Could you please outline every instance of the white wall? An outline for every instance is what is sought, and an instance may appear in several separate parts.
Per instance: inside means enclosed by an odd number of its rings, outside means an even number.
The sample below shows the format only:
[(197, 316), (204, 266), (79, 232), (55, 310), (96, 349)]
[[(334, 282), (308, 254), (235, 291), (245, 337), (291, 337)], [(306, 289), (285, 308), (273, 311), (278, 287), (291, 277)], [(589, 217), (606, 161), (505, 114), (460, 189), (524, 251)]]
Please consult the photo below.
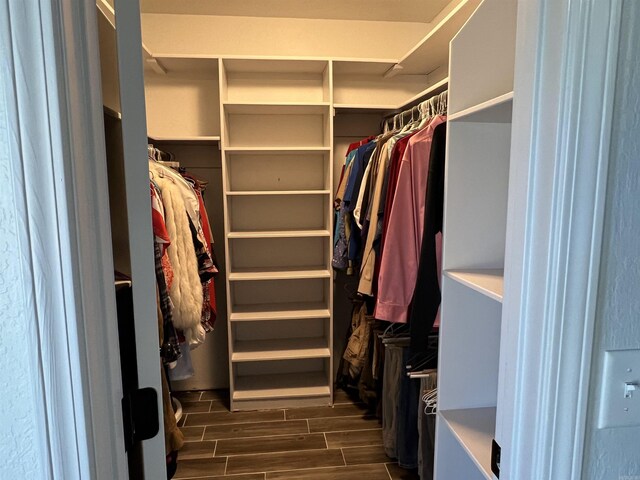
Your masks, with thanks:
[(401, 57), (429, 31), (431, 25), (424, 23), (361, 21), (219, 16), (157, 14), (142, 14), (142, 30), (144, 43), (155, 55), (176, 54), (279, 56), (317, 56), (347, 58), (351, 57), (396, 59)]
[(590, 405), (589, 422), (585, 452), (583, 480), (640, 480), (640, 427), (620, 428), (599, 430), (595, 428), (598, 408), (598, 398), (602, 385), (602, 366), (603, 352), (607, 350), (630, 349), (640, 349), (640, 133), (640, 7), (638, 0), (626, 0), (624, 4), (612, 130), (611, 162), (608, 181), (605, 226), (597, 314), (596, 336)]
[(3, 87), (6, 79), (0, 70), (0, 184), (4, 186), (0, 191), (0, 313), (0, 356), (2, 363), (0, 370), (0, 397), (2, 401), (2, 412), (0, 423), (0, 442), (3, 452), (2, 478), (47, 478), (45, 459), (42, 454), (46, 437), (42, 429), (42, 394), (32, 382), (38, 376), (34, 369), (36, 364), (37, 348), (34, 349), (34, 311), (23, 289), (21, 263), (24, 257), (21, 250), (27, 246), (20, 243), (20, 231), (23, 226), (15, 202), (14, 173), (10, 158), (10, 136), (7, 94)]

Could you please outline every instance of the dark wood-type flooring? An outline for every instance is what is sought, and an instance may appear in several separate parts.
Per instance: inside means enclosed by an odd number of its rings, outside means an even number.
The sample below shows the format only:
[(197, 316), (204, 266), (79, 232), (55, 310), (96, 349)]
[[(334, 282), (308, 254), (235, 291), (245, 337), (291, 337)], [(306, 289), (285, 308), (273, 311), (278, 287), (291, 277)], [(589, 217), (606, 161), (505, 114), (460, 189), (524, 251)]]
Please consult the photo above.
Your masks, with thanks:
[(417, 474), (403, 469), (386, 456), (383, 449), (381, 428), (377, 419), (344, 392), (336, 390), (334, 407), (312, 407), (231, 413), (228, 408), (228, 391), (179, 392), (175, 393), (182, 403), (184, 415), (179, 424), (187, 442), (179, 454), (178, 469), (174, 479), (244, 480), (418, 480)]

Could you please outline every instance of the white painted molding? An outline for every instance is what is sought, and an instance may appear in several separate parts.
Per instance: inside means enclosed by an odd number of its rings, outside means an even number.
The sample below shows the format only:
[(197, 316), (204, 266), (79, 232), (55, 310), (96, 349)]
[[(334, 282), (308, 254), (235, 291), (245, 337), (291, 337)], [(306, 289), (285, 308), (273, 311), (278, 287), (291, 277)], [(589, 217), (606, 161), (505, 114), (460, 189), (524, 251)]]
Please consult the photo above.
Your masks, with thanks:
[[(509, 214), (508, 244), (514, 245), (511, 255), (521, 255), (522, 263), (505, 274), (505, 314), (521, 317), (520, 328), (502, 334), (505, 354), (514, 360), (511, 368), (502, 373), (501, 383), (515, 390), (512, 412), (501, 410), (500, 441), (514, 448), (503, 452), (501, 479), (538, 478), (580, 480), (585, 430), (603, 221), (603, 213), (608, 162), (610, 122), (617, 55), (620, 2), (616, 0), (604, 1), (537, 0), (519, 2), (518, 35), (512, 145), (512, 178), (516, 179), (510, 186), (510, 196), (516, 206)], [(507, 394), (502, 392), (498, 402), (506, 402)]]
[[(166, 470), (161, 377), (161, 362), (159, 356), (159, 340), (156, 293), (155, 263), (153, 249), (153, 237), (149, 191), (149, 175), (147, 145), (147, 132), (142, 49), (131, 47), (141, 44), (141, 29), (140, 4), (138, 0), (115, 0), (115, 9), (117, 16), (116, 40), (118, 56), (118, 72), (122, 126), (122, 144), (124, 163), (124, 179), (127, 204), (127, 219), (133, 301), (138, 388), (152, 388), (156, 391), (159, 432), (153, 437), (141, 443), (141, 458), (135, 456), (133, 460), (142, 462), (145, 480), (166, 479)], [(101, 104), (92, 106), (102, 111)]]

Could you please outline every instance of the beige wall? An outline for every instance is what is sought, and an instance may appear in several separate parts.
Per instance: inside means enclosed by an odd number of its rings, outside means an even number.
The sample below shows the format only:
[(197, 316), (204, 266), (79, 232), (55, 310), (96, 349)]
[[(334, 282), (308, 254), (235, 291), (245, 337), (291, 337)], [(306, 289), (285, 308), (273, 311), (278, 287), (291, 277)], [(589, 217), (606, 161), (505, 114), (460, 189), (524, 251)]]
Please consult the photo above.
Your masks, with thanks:
[(430, 24), (424, 23), (332, 20), (191, 15), (157, 14), (142, 14), (142, 27), (144, 44), (156, 55), (177, 54), (275, 56), (314, 56), (344, 58), (400, 58), (418, 42), (430, 29)]

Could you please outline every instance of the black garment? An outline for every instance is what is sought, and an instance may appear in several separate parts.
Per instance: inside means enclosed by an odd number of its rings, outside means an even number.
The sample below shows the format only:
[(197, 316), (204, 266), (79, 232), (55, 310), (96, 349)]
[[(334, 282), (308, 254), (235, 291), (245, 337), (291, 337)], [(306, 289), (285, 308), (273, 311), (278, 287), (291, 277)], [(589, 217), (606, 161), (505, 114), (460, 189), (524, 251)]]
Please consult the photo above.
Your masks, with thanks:
[(409, 318), (411, 330), (411, 350), (412, 354), (424, 352), (427, 348), (428, 337), (432, 330), (441, 301), (441, 294), (437, 269), (436, 246), (436, 234), (442, 232), (444, 195), (444, 179), (446, 132), (446, 122), (435, 127), (431, 146), (424, 215), (424, 225), (418, 273)]

